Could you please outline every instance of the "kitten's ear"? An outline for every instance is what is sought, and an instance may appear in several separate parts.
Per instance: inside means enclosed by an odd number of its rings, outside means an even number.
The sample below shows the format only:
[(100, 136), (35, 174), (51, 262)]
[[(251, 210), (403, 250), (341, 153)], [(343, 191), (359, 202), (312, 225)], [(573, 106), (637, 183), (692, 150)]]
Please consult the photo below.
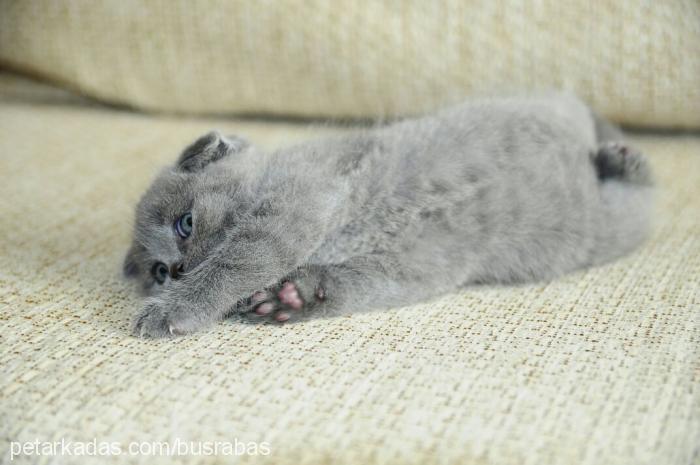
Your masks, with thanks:
[(123, 269), (124, 275), (127, 277), (133, 277), (137, 276), (140, 272), (137, 257), (139, 253), (139, 248), (136, 244), (132, 244), (124, 260)]
[(189, 172), (199, 171), (209, 164), (217, 161), (225, 157), (239, 152), (249, 145), (245, 140), (236, 136), (223, 136), (217, 131), (212, 131), (198, 139), (184, 150), (180, 156), (177, 163), (178, 169)]

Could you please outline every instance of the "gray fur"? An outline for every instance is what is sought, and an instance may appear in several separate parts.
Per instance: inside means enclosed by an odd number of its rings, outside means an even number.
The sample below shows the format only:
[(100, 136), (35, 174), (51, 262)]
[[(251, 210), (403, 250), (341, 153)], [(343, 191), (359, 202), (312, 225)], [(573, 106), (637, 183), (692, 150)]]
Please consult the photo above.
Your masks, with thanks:
[[(294, 320), (414, 303), (476, 283), (516, 283), (551, 279), (571, 271), (611, 260), (632, 250), (647, 234), (651, 191), (650, 172), (643, 156), (621, 143), (621, 133), (571, 96), (556, 97), (475, 101), (418, 119), (399, 122), (388, 126), (310, 142), (268, 154), (238, 139), (210, 133), (187, 148), (175, 166), (163, 170), (137, 206), (134, 244), (125, 259), (125, 273), (138, 279), (149, 296), (133, 325), (136, 335), (155, 337), (197, 331), (235, 311), (259, 321)], [(156, 260), (169, 265), (183, 263), (183, 275), (157, 285), (149, 273)], [(188, 210), (194, 215), (194, 233), (182, 241), (174, 232), (173, 223)], [(284, 282), (292, 282), (302, 307), (282, 294)]]

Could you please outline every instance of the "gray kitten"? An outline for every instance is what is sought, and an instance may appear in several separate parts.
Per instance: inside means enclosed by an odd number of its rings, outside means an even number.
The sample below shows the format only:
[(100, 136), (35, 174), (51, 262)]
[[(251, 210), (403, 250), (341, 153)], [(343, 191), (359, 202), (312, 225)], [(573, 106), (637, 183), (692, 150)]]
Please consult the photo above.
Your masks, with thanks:
[(515, 283), (551, 279), (567, 272), (611, 260), (633, 250), (647, 235), (651, 192), (650, 172), (644, 156), (624, 144), (619, 130), (597, 117), (582, 103), (571, 96), (475, 101), (422, 118), (298, 145), (268, 154), (240, 139), (211, 132), (187, 147), (174, 166), (162, 170), (137, 207), (134, 241), (125, 261), (125, 274), (139, 279), (148, 296), (133, 325), (135, 335), (155, 337), (191, 333), (237, 311), (260, 321), (281, 322), (414, 303), (477, 283)]

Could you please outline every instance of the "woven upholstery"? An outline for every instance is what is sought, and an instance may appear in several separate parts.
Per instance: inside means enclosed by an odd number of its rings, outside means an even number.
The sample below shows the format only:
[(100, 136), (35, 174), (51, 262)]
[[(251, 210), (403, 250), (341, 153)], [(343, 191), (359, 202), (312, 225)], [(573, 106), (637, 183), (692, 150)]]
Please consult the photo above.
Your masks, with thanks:
[[(238, 463), (301, 464), (586, 464), (675, 465), (697, 463), (700, 428), (700, 136), (634, 136), (631, 140), (649, 154), (660, 185), (654, 234), (644, 247), (624, 260), (544, 284), (498, 288), (475, 288), (412, 307), (284, 326), (255, 326), (229, 320), (201, 333), (172, 340), (139, 340), (128, 335), (129, 321), (140, 303), (133, 288), (120, 277), (121, 261), (128, 245), (134, 204), (161, 165), (172, 161), (184, 144), (213, 127), (244, 135), (259, 145), (273, 147), (340, 129), (230, 120), (152, 117), (80, 104), (68, 96), (0, 75), (0, 202), (4, 229), (0, 243), (0, 458), (8, 464), (9, 441), (57, 440), (118, 442), (125, 446), (132, 441), (267, 441), (272, 449), (270, 456), (243, 456)], [(90, 459), (22, 456), (13, 463), (161, 463), (142, 456)], [(233, 463), (230, 457), (174, 457), (173, 463)]]
[(525, 2), (518, 0), (478, 1), (448, 0), (433, 1), (281, 0), (266, 3), (258, 0), (156, 0), (145, 2), (130, 0), (3, 1), (0, 17), (0, 63), (20, 71), (31, 72), (103, 100), (149, 110), (203, 113), (266, 113), (309, 116), (368, 117), (421, 113), (468, 96), (557, 88), (572, 90), (614, 121), (640, 126), (700, 128), (700, 3), (696, 0), (649, 1), (629, 0), (548, 0)]

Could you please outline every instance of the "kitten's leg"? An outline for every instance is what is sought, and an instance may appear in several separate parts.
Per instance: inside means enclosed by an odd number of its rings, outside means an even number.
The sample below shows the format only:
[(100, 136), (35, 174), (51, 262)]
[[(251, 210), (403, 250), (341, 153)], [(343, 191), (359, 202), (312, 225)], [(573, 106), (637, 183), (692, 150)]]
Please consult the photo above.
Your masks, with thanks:
[[(191, 333), (225, 317), (231, 308), (231, 302), (248, 296), (261, 287), (274, 282), (305, 261), (308, 250), (313, 250), (319, 241), (314, 237), (301, 234), (287, 236), (270, 232), (264, 224), (262, 230), (246, 229), (246, 235), (235, 237), (225, 243), (208, 259), (172, 283), (170, 287), (157, 296), (146, 299), (143, 308), (133, 323), (133, 334), (144, 337), (161, 337)], [(320, 236), (324, 231), (320, 226), (317, 230)]]
[(287, 322), (302, 320), (311, 317), (335, 316), (357, 310), (365, 310), (382, 307), (398, 306), (425, 299), (453, 289), (448, 280), (436, 276), (434, 280), (427, 276), (411, 272), (402, 267), (399, 263), (384, 256), (370, 256), (350, 260), (340, 264), (303, 266), (271, 288), (255, 293), (239, 311), (258, 321)]
[(161, 337), (186, 334), (203, 328), (224, 317), (229, 308), (231, 296), (251, 294), (260, 283), (275, 281), (285, 267), (262, 258), (260, 268), (250, 268), (251, 273), (239, 273), (247, 267), (231, 262), (216, 260), (206, 263), (177, 281), (159, 295), (146, 299), (141, 311), (134, 321), (132, 330), (135, 335), (143, 337)]

